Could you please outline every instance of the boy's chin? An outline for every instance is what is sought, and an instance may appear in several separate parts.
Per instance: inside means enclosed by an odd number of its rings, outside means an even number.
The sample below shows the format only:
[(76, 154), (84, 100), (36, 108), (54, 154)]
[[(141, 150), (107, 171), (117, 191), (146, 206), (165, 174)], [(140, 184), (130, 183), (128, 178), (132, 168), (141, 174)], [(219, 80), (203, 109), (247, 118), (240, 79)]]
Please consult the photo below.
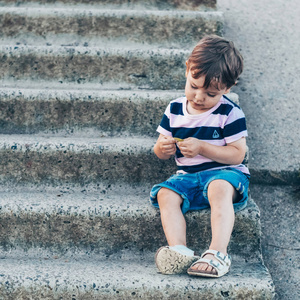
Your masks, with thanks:
[(203, 104), (198, 104), (192, 101), (189, 101), (188, 106), (190, 106), (194, 109), (197, 110), (202, 110), (207, 109), (205, 105)]

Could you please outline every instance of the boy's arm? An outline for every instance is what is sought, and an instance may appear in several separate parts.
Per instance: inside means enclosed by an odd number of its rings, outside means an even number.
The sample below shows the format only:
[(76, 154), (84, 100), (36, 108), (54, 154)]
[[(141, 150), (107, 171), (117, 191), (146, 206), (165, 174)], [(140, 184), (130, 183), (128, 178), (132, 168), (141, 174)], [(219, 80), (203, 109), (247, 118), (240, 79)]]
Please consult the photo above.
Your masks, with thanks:
[(173, 138), (169, 136), (165, 136), (161, 134), (160, 135), (154, 147), (154, 151), (158, 158), (165, 160), (169, 159), (172, 155), (175, 155), (176, 151), (176, 145), (175, 147), (176, 140)]
[(186, 157), (190, 158), (194, 157), (199, 154), (212, 160), (220, 163), (225, 164), (237, 165), (242, 163), (244, 159), (246, 151), (246, 140), (244, 137), (236, 141), (228, 144), (224, 146), (219, 146), (213, 145), (195, 138), (188, 138), (181, 142), (178, 142), (177, 144), (182, 154)]

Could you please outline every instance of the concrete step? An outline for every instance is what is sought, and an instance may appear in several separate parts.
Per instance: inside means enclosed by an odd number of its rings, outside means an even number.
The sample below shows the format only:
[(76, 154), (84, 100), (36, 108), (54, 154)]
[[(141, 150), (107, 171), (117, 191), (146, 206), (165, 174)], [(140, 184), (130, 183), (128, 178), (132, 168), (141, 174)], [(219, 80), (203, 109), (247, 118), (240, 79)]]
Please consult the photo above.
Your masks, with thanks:
[(54, 258), (44, 257), (42, 251), (39, 257), (17, 257), (1, 259), (0, 270), (1, 281), (0, 290), (3, 300), (14, 299), (43, 299), (47, 300), (60, 299), (75, 299), (79, 300), (88, 299), (206, 299), (218, 300), (226, 298), (231, 299), (272, 299), (274, 290), (271, 278), (265, 266), (256, 262), (246, 262), (234, 257), (230, 272), (221, 279), (207, 279), (191, 277), (186, 274), (169, 276), (158, 274), (154, 262), (154, 253), (142, 255), (136, 252), (108, 257), (98, 256), (72, 257), (68, 259), (58, 257)]
[(36, 80), (37, 82), (45, 80), (56, 80), (58, 85), (62, 82), (85, 83), (92, 83), (100, 87), (104, 84), (118, 85), (122, 85), (126, 88), (135, 86), (140, 88), (163, 89), (184, 89), (185, 83), (185, 62), (190, 52), (186, 50), (148, 48), (144, 51), (137, 46), (125, 48), (127, 46), (117, 45), (112, 48), (101, 47), (100, 44), (98, 48), (86, 47), (65, 47), (43, 46), (19, 46), (0, 46), (0, 58), (2, 62), (2, 66), (0, 72), (0, 80), (8, 79), (11, 80)]
[[(4, 81), (0, 90), (0, 134), (7, 134), (29, 133), (48, 132), (55, 132), (62, 131), (66, 133), (79, 131), (85, 128), (92, 128), (96, 131), (98, 135), (137, 134), (148, 136), (157, 136), (156, 130), (159, 125), (165, 109), (170, 101), (184, 95), (184, 90), (157, 90), (153, 91), (131, 90), (102, 90), (91, 87), (87, 87), (83, 90), (79, 90), (80, 85), (69, 87), (69, 89), (55, 89), (56, 84), (47, 89), (43, 89), (36, 84), (32, 83), (32, 87), (27, 83), (22, 83), (25, 88), (21, 88), (22, 84), (18, 82), (18, 88), (6, 87)], [(234, 93), (227, 96), (238, 104), (238, 96)]]
[(164, 10), (211, 10), (216, 8), (216, 0), (195, 0), (191, 1), (185, 0), (180, 1), (176, 0), (146, 0), (148, 1), (142, 0), (71, 0), (30, 0), (0, 0), (0, 6), (22, 6), (43, 5), (47, 4), (48, 5), (62, 6), (64, 7), (75, 4), (78, 6), (86, 5), (97, 6), (104, 6), (108, 7), (112, 9), (116, 8), (128, 9), (137, 8), (151, 10), (155, 9)]
[(131, 183), (154, 183), (164, 180), (176, 172), (176, 167), (173, 159), (164, 161), (157, 158), (152, 150), (156, 140), (154, 137), (118, 135), (120, 136), (99, 136), (97, 131), (91, 130), (83, 130), (72, 134), (56, 135), (46, 133), (27, 135), (0, 135), (0, 153), (1, 157), (0, 164), (0, 178), (1, 182), (26, 182), (38, 184), (46, 183), (53, 184), (59, 184), (67, 182), (81, 184), (85, 184), (104, 180), (111, 183), (117, 181)]
[[(69, 255), (87, 253), (102, 253), (107, 255), (128, 249), (139, 251), (155, 251), (166, 243), (161, 224), (159, 210), (153, 207), (149, 201), (149, 196), (151, 185), (147, 184), (135, 186), (121, 183), (109, 184), (99, 181), (99, 184), (82, 186), (66, 185), (53, 187), (49, 186), (19, 185), (2, 185), (0, 192), (0, 216), (1, 220), (0, 233), (0, 251), (7, 254), (16, 250), (26, 253), (30, 253), (42, 249), (46, 250), (53, 255)], [(260, 237), (261, 233), (258, 206), (250, 199), (247, 208), (237, 213), (233, 232), (228, 250), (230, 254), (247, 259), (255, 259), (261, 262)], [(211, 239), (210, 210), (202, 210), (186, 213), (188, 245), (197, 252), (203, 252), (209, 245)]]
[[(300, 182), (299, 176), (300, 170), (299, 163), (295, 166), (287, 165), (278, 161), (275, 157), (268, 161), (262, 166), (258, 164), (252, 165), (251, 171), (252, 177), (252, 182), (256, 184), (277, 185), (283, 185), (287, 186), (290, 185), (294, 185), (299, 186)], [(261, 156), (260, 159), (264, 159), (262, 158), (266, 156)]]
[[(156, 129), (160, 122), (165, 109), (170, 101), (184, 95), (184, 91), (168, 90), (143, 91), (141, 90), (99, 90), (92, 86), (83, 90), (78, 89), (81, 85), (77, 85), (77, 89), (69, 89), (58, 90), (53, 87), (50, 89), (38, 89), (37, 84), (30, 88), (27, 82), (27, 88), (21, 88), (18, 82), (19, 88), (0, 88), (0, 133), (5, 134), (31, 133), (46, 132), (57, 132), (61, 131), (65, 133), (79, 131), (85, 128), (93, 128), (98, 136), (123, 134), (127, 135), (138, 134), (148, 136), (157, 136)], [(237, 98), (237, 95), (232, 95), (233, 98)]]
[(182, 48), (187, 44), (189, 48), (194, 46), (205, 34), (221, 34), (223, 25), (221, 12), (166, 11), (140, 10), (123, 10), (101, 9), (93, 7), (88, 8), (73, 6), (56, 8), (46, 6), (42, 7), (2, 7), (0, 11), (0, 22), (1, 30), (0, 37), (14, 37), (16, 43), (29, 44), (40, 41), (40, 44), (64, 45), (69, 44), (79, 44), (87, 46), (99, 45), (99, 37), (105, 38), (106, 41), (117, 40), (122, 44), (132, 42), (147, 43), (147, 44)]
[[(153, 182), (153, 180), (162, 179), (168, 170), (170, 174), (174, 172), (174, 166), (167, 162), (161, 161), (151, 152), (156, 139), (143, 137), (99, 137), (92, 132), (84, 131), (77, 134), (61, 136), (55, 135), (1, 135), (0, 138), (1, 167), (0, 176), (2, 182), (9, 181), (18, 182), (45, 183), (58, 184), (66, 182), (84, 184), (104, 180), (110, 182)], [(164, 174), (161, 175), (162, 170), (164, 170)]]

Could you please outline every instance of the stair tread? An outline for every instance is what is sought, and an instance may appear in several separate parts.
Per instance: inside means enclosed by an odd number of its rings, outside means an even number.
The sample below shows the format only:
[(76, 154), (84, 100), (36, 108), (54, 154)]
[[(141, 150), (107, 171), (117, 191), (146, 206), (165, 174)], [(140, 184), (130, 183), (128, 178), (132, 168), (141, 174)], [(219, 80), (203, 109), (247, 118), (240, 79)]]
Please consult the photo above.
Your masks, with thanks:
[(0, 44), (0, 51), (4, 53), (9, 52), (10, 55), (15, 53), (22, 54), (27, 54), (38, 53), (41, 55), (95, 55), (99, 56), (101, 55), (105, 56), (112, 55), (126, 55), (130, 54), (139, 55), (147, 55), (150, 57), (155, 54), (160, 55), (187, 55), (191, 52), (189, 50), (181, 49), (172, 49), (165, 47), (156, 47), (152, 43), (151, 45), (135, 43), (129, 42), (120, 44), (119, 41), (111, 41), (111, 43), (107, 43), (104, 45), (99, 45), (92, 47), (87, 46), (67, 45), (39, 45), (38, 43), (34, 44), (27, 45), (23, 44), (6, 44), (6, 39), (1, 39)]
[[(134, 183), (159, 182), (164, 180), (176, 171), (174, 160), (159, 160), (152, 151), (157, 137), (138, 135), (132, 135), (122, 132), (114, 136), (101, 134), (92, 128), (70, 133), (63, 131), (57, 133), (19, 134), (0, 134), (0, 150), (3, 160), (0, 162), (2, 166), (1, 174), (3, 183), (15, 180), (20, 183), (25, 182), (57, 184), (70, 181), (74, 183), (85, 184), (105, 180), (109, 182), (121, 182)], [(7, 159), (10, 163), (6, 164)], [(46, 164), (47, 168), (42, 167)]]
[[(0, 210), (2, 222), (0, 229), (0, 242), (2, 254), (18, 250), (31, 252), (35, 249), (47, 249), (52, 253), (61, 254), (74, 253), (115, 253), (121, 249), (154, 250), (161, 246), (165, 241), (161, 225), (159, 210), (153, 207), (149, 202), (149, 195), (151, 188), (151, 184), (139, 185), (118, 184), (112, 185), (100, 181), (97, 185), (76, 186), (69, 184), (53, 187), (49, 186), (21, 185), (2, 185), (0, 191)], [(259, 222), (259, 209), (250, 197), (246, 209), (236, 213), (236, 218), (232, 241), (229, 247), (232, 254), (238, 254), (243, 257), (260, 259), (258, 243), (260, 231)], [(189, 212), (185, 215), (188, 228), (188, 242), (198, 251), (203, 250), (204, 245), (208, 244), (210, 239), (210, 209)], [(197, 233), (202, 230), (201, 238)]]
[[(18, 45), (16, 46), (0, 46), (0, 52), (4, 59), (0, 75), (1, 79), (10, 79), (26, 81), (28, 79), (45, 82), (45, 80), (56, 81), (59, 86), (61, 82), (86, 82), (100, 85), (108, 83), (112, 86), (122, 86), (126, 88), (134, 86), (146, 89), (183, 89), (185, 85), (185, 66), (184, 62), (189, 54), (189, 51), (185, 50), (148, 47), (142, 49), (135, 47), (126, 48), (119, 44), (116, 48), (94, 47), (87, 47), (37, 46), (39, 47)], [(172, 71), (165, 73), (167, 67), (171, 68)]]
[(100, 295), (108, 295), (116, 297), (123, 297), (127, 294), (148, 299), (163, 299), (171, 297), (178, 298), (191, 296), (195, 299), (201, 296), (209, 295), (213, 299), (220, 299), (221, 294), (234, 297), (234, 298), (247, 292), (248, 299), (258, 299), (254, 296), (263, 295), (270, 300), (273, 292), (272, 282), (269, 274), (264, 265), (256, 262), (248, 262), (234, 258), (230, 272), (221, 279), (208, 279), (191, 277), (185, 274), (170, 276), (158, 274), (154, 262), (154, 253), (141, 254), (129, 252), (125, 254), (108, 257), (98, 256), (86, 256), (63, 258), (43, 257), (42, 251), (39, 258), (26, 257), (1, 259), (0, 272), (3, 292), (5, 285), (10, 285), (9, 292), (13, 293), (17, 289), (27, 290), (34, 289), (37, 294), (41, 293), (46, 284), (47, 289), (55, 294), (64, 293), (72, 293)]
[[(30, 99), (39, 96), (41, 100), (43, 96), (46, 99), (51, 97), (60, 96), (60, 100), (63, 100), (72, 94), (80, 96), (89, 95), (89, 94), (94, 97), (92, 99), (109, 96), (113, 96), (123, 98), (136, 98), (137, 101), (141, 97), (147, 97), (152, 100), (154, 100), (158, 97), (165, 97), (169, 95), (169, 101), (175, 98), (172, 97), (184, 96), (184, 90), (152, 90), (134, 89), (118, 89), (107, 86), (98, 86), (94, 84), (89, 84), (65, 83), (58, 86), (56, 81), (46, 81), (42, 82), (36, 81), (6, 81), (2, 80), (0, 90), (2, 102), (5, 98), (5, 96), (17, 97), (23, 95), (25, 99)], [(237, 102), (238, 100), (238, 95), (233, 93), (225, 95)]]
[[(149, 213), (152, 217), (157, 216), (158, 210), (152, 207), (149, 202), (149, 193), (151, 188), (151, 184), (142, 185), (114, 184), (101, 183), (82, 186), (76, 186), (67, 184), (55, 187), (49, 186), (22, 185), (13, 187), (2, 185), (0, 189), (0, 204), (2, 213), (7, 212), (15, 211), (16, 213), (24, 211), (28, 212), (46, 212), (50, 213), (59, 212), (60, 214), (89, 215), (101, 215), (106, 216), (108, 211), (112, 215), (130, 215), (134, 216), (138, 214), (142, 217)], [(250, 197), (247, 207), (243, 210), (236, 213), (238, 218), (243, 218), (256, 219), (259, 212), (258, 207)], [(210, 210), (201, 210), (195, 213), (202, 215), (210, 214)]]
[(0, 47), (1, 51), (6, 52), (11, 49), (15, 51), (16, 47), (21, 48), (24, 53), (31, 51), (31, 52), (36, 48), (38, 53), (40, 52), (51, 49), (52, 52), (57, 53), (62, 52), (59, 48), (73, 49), (74, 50), (82, 50), (77, 53), (87, 52), (89, 55), (93, 54), (93, 49), (110, 51), (110, 49), (118, 49), (130, 51), (147, 51), (151, 49), (165, 49), (186, 50), (190, 52), (198, 40), (195, 41), (182, 46), (179, 46), (177, 42), (168, 41), (164, 42), (140, 42), (136, 37), (130, 38), (128, 36), (118, 37), (88, 36), (81, 36), (73, 34), (47, 34), (45, 37), (36, 35), (29, 33), (29, 34), (12, 37), (2, 37), (0, 40)]
[(129, 136), (125, 134), (123, 135), (111, 137), (112, 136), (103, 136), (95, 135), (95, 131), (91, 130), (85, 130), (72, 134), (55, 134), (49, 133), (27, 134), (0, 134), (0, 148), (5, 149), (8, 147), (12, 146), (11, 150), (35, 150), (41, 152), (48, 152), (52, 150), (67, 150), (73, 152), (81, 152), (87, 150), (94, 153), (103, 153), (103, 151), (116, 151), (114, 152), (129, 150), (136, 152), (141, 151), (152, 152), (152, 148), (154, 145), (156, 139), (152, 137), (142, 136)]
[(54, 5), (42, 5), (44, 6), (22, 7), (2, 6), (0, 14), (9, 13), (19, 15), (26, 14), (26, 16), (37, 16), (35, 17), (54, 15), (59, 16), (60, 13), (65, 16), (72, 15), (86, 15), (91, 18), (94, 15), (104, 15), (121, 16), (125, 15), (142, 16), (148, 16), (155, 15), (160, 16), (175, 17), (179, 17), (182, 19), (186, 17), (193, 18), (197, 16), (210, 17), (219, 17), (223, 15), (223, 12), (219, 11), (207, 11), (169, 10), (157, 10), (159, 9), (151, 10), (129, 9), (122, 9), (118, 8), (114, 9), (103, 7), (82, 7), (84, 6), (79, 7), (76, 5), (71, 5), (58, 7)]
[(124, 93), (124, 95), (133, 94), (136, 92), (142, 92), (149, 93), (154, 95), (158, 93), (171, 93), (171, 95), (181, 93), (179, 94), (184, 95), (184, 89), (156, 89), (143, 87), (128, 83), (122, 82), (123, 83), (115, 82), (107, 82), (103, 83), (97, 82), (87, 82), (83, 81), (77, 82), (72, 82), (55, 80), (47, 79), (48, 80), (40, 79), (15, 79), (11, 77), (11, 78), (0, 79), (0, 85), (1, 83), (0, 92), (3, 93), (7, 92), (10, 93), (14, 93), (19, 90), (27, 93), (31, 92), (35, 93), (39, 91), (49, 93), (50, 91), (54, 93), (69, 92), (75, 92), (77, 91), (87, 93), (120, 93)]
[(213, 33), (220, 33), (221, 28), (222, 12), (215, 11), (211, 12), (189, 11), (133, 10), (121, 10), (101, 9), (93, 7), (88, 9), (72, 7), (51, 8), (46, 6), (40, 8), (32, 7), (2, 7), (0, 13), (0, 24), (2, 25), (1, 44), (26, 44), (38, 46), (39, 45), (76, 45), (97, 47), (97, 45), (110, 45), (110, 47), (116, 46), (116, 42), (125, 47), (130, 47), (129, 41), (139, 47), (146, 47), (142, 44), (181, 48), (187, 45), (193, 46), (204, 34)]
[(149, 207), (151, 208), (148, 200), (150, 187), (140, 186), (110, 184), (98, 183), (98, 185), (90, 185), (81, 187), (77, 186), (70, 186), (66, 185), (54, 187), (49, 186), (39, 187), (27, 185), (28, 186), (16, 186), (12, 191), (11, 187), (1, 187), (0, 192), (0, 203), (2, 212), (14, 210), (19, 211), (37, 212), (42, 211), (58, 211), (62, 214), (67, 213), (79, 214), (106, 215), (109, 210), (114, 215), (127, 214), (132, 214), (133, 210), (142, 214), (146, 212), (151, 213)]
[(133, 0), (135, 1), (128, 0), (122, 1), (118, 0), (114, 1), (110, 0), (92, 0), (78, 0), (74, 1), (66, 0), (62, 0), (58, 1), (54, 0), (30, 0), (32, 1), (24, 0), (13, 1), (11, 0), (4, 0), (0, 2), (0, 6), (5, 7), (42, 7), (46, 5), (56, 7), (65, 7), (72, 6), (76, 5), (76, 7), (105, 7), (112, 10), (117, 9), (125, 9), (158, 10), (156, 9), (165, 10), (201, 10), (199, 11), (216, 10), (216, 0), (211, 0), (197, 1), (197, 3), (188, 1), (187, 0), (178, 2), (179, 1), (165, 1), (157, 0), (153, 1)]

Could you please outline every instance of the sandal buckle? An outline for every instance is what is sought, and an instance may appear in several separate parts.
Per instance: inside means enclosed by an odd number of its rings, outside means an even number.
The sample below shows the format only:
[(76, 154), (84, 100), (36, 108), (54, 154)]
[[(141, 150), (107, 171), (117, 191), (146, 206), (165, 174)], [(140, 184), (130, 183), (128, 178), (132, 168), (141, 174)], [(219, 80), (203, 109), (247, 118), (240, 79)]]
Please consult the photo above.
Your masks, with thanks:
[[(218, 251), (216, 255), (216, 257), (220, 259), (225, 262), (226, 255), (225, 257), (225, 255)], [(223, 257), (221, 256), (223, 255)]]
[(211, 259), (210, 264), (211, 265), (216, 268), (218, 269), (220, 265), (220, 263), (216, 263), (213, 259), (212, 261)]

